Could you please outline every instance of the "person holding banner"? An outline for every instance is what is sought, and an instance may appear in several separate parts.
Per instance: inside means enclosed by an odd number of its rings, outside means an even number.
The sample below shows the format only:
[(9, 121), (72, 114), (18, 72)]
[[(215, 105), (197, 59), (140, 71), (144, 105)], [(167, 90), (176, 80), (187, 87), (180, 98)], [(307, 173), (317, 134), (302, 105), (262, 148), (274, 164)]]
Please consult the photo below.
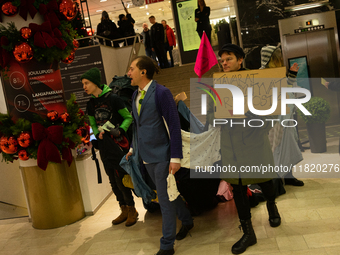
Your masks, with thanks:
[(206, 4), (204, 0), (198, 0), (198, 7), (199, 8), (195, 9), (195, 20), (197, 23), (197, 28), (196, 30), (201, 39), (202, 38), (203, 32), (204, 31), (205, 31), (210, 43), (211, 43), (211, 30), (212, 30), (209, 17), (210, 15), (210, 7), (206, 6)]
[(101, 83), (101, 74), (99, 68), (92, 68), (86, 72), (81, 76), (81, 80), (84, 90), (87, 94), (92, 96), (88, 102), (86, 110), (92, 130), (97, 139), (100, 155), (104, 165), (105, 171), (109, 178), (112, 189), (121, 208), (121, 213), (117, 218), (112, 221), (113, 226), (126, 221), (125, 226), (133, 226), (137, 221), (138, 213), (136, 210), (134, 201), (131, 190), (123, 185), (122, 180), (126, 172), (121, 168), (119, 164), (122, 158), (129, 148), (129, 144), (126, 133), (132, 122), (132, 117), (121, 98), (111, 92), (111, 89), (106, 85)]
[[(240, 170), (242, 166), (259, 166), (266, 165), (275, 166), (273, 156), (268, 137), (268, 132), (271, 128), (271, 124), (264, 124), (261, 128), (238, 125), (234, 126), (222, 125), (221, 130), (221, 150), (222, 166), (228, 166), (235, 167)], [(251, 209), (247, 193), (247, 184), (258, 184), (267, 200), (267, 208), (269, 216), (269, 222), (271, 227), (278, 227), (281, 223), (281, 219), (275, 201), (275, 196), (274, 187), (272, 179), (278, 176), (276, 173), (249, 173), (238, 171), (234, 173), (228, 173), (223, 179), (232, 185), (233, 189), (234, 199), (241, 225), (244, 234), (239, 241), (232, 246), (232, 254), (242, 254), (248, 247), (257, 243), (257, 239), (252, 225), (251, 216)], [(245, 56), (242, 48), (233, 44), (225, 44), (219, 52), (223, 72), (232, 72), (246, 70), (241, 66)], [(214, 117), (214, 108), (209, 104), (207, 119), (211, 124)], [(250, 119), (262, 119), (249, 111), (245, 114), (247, 118), (246, 121)], [(244, 119), (238, 119), (239, 123)], [(267, 116), (268, 119), (273, 116)]]

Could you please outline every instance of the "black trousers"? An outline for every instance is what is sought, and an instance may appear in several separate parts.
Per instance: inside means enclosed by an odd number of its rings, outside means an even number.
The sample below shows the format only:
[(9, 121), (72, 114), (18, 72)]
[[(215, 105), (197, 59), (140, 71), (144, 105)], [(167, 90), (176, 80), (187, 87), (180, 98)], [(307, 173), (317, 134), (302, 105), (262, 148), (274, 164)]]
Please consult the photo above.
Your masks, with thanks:
[(174, 46), (169, 46), (169, 44), (167, 41), (164, 45), (164, 48), (166, 53), (166, 55), (168, 51), (170, 56), (171, 62), (171, 67), (174, 67), (174, 61), (172, 53), (173, 47)]
[(109, 178), (110, 183), (113, 191), (120, 206), (124, 205), (133, 206), (135, 205), (134, 200), (132, 194), (131, 189), (124, 186), (122, 180), (124, 176), (124, 174), (122, 171), (111, 168), (106, 168), (105, 166), (105, 171)]
[(169, 66), (169, 64), (167, 58), (166, 52), (164, 48), (164, 43), (160, 44), (158, 44), (154, 46), (155, 52), (160, 64), (160, 67), (163, 68), (168, 68)]
[[(205, 31), (208, 39), (211, 45), (211, 30), (207, 30)], [(197, 31), (197, 33), (198, 33), (200, 38), (202, 38), (203, 34), (203, 30), (201, 31)]]
[[(231, 184), (233, 188), (234, 199), (237, 210), (239, 217), (240, 220), (249, 220), (251, 217), (251, 213), (250, 209), (251, 209), (247, 195), (247, 185), (233, 184)], [(275, 201), (275, 192), (274, 185), (272, 180), (269, 181), (257, 184), (261, 187), (263, 193), (267, 200), (268, 201)]]
[(127, 151), (125, 151), (117, 144), (114, 141), (109, 135), (105, 133), (103, 139), (98, 139), (100, 155), (104, 165), (105, 171), (109, 178), (110, 183), (113, 191), (120, 206), (124, 205), (133, 206), (134, 202), (131, 189), (124, 186), (122, 180), (125, 174), (127, 174), (119, 165), (120, 161)]

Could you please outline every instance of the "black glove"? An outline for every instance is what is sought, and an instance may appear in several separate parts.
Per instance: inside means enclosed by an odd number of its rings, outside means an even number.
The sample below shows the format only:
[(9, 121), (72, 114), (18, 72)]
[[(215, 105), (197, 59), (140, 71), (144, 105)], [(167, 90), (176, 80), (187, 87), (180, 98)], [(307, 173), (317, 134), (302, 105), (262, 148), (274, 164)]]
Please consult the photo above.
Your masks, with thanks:
[(123, 138), (121, 135), (121, 133), (119, 129), (119, 127), (113, 128), (108, 127), (110, 134), (114, 137), (117, 142), (118, 140), (118, 142), (122, 140)]
[(120, 136), (120, 133), (119, 128), (114, 128), (108, 127), (110, 133), (114, 138), (115, 136), (115, 138)]

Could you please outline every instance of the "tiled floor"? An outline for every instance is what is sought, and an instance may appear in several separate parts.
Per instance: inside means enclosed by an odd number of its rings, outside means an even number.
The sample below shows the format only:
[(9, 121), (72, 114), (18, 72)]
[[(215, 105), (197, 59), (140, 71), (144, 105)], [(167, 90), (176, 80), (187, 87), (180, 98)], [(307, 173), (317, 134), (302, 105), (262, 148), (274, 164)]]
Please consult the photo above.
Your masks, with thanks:
[(23, 217), (28, 216), (28, 212), (27, 208), (17, 206), (1, 202), (0, 203), (0, 220), (14, 218)]
[[(33, 228), (26, 218), (0, 220), (0, 255), (7, 255), (88, 255), (93, 254), (102, 255), (107, 254), (132, 255), (153, 254), (157, 252), (161, 235), (161, 213), (147, 213), (144, 209), (140, 199), (136, 198), (137, 208), (139, 212), (139, 220), (137, 224), (128, 228), (123, 225), (111, 226), (111, 220), (120, 213), (114, 196), (111, 196), (95, 215), (87, 217), (71, 225), (51, 230), (38, 230)], [(270, 228), (264, 202), (252, 209), (252, 218), (254, 227), (258, 240), (257, 244), (248, 248), (244, 254), (279, 254), (283, 255), (298, 254), (318, 255), (327, 254), (340, 254), (340, 178), (306, 178), (304, 187), (298, 187), (286, 186), (287, 193), (277, 198), (278, 206), (282, 219), (282, 224), (277, 228)], [(175, 243), (175, 254), (212, 255), (231, 254), (231, 246), (243, 235), (238, 228), (238, 219), (233, 200), (225, 203), (220, 203), (215, 209), (195, 218), (195, 226), (188, 237)], [(304, 154), (304, 161), (299, 164), (305, 164), (311, 162), (340, 164), (340, 156), (335, 149), (322, 154), (311, 154), (308, 149)], [(337, 148), (339, 138), (328, 138), (328, 147)]]

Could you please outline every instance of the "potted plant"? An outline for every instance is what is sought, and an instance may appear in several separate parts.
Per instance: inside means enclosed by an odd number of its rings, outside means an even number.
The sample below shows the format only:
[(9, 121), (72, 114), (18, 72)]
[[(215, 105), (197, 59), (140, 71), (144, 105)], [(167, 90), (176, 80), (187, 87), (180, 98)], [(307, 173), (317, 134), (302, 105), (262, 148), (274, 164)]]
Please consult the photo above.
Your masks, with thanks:
[(75, 95), (71, 93), (71, 97), (67, 102), (67, 111), (60, 113), (54, 110), (47, 113), (47, 116), (42, 116), (37, 114), (33, 114), (34, 122), (21, 118), (14, 120), (10, 114), (4, 114), (0, 113), (0, 152), (4, 161), (9, 162), (19, 159), (23, 183), (33, 227), (39, 229), (48, 229), (55, 228), (67, 225), (79, 220), (85, 216), (84, 207), (76, 168), (71, 150), (79, 144), (88, 140), (89, 134), (89, 127), (85, 122), (85, 117), (83, 112), (79, 107), (75, 100)]
[(231, 43), (231, 37), (230, 33), (229, 24), (225, 19), (221, 19), (213, 26), (215, 33), (217, 36), (218, 41), (219, 49), (225, 44), (227, 43)]
[(328, 102), (324, 99), (319, 97), (313, 97), (307, 102), (302, 105), (313, 115), (304, 115), (299, 109), (298, 112), (299, 116), (305, 121), (309, 138), (310, 147), (312, 153), (321, 153), (327, 151), (326, 142), (326, 138), (325, 123), (330, 117), (330, 106)]

